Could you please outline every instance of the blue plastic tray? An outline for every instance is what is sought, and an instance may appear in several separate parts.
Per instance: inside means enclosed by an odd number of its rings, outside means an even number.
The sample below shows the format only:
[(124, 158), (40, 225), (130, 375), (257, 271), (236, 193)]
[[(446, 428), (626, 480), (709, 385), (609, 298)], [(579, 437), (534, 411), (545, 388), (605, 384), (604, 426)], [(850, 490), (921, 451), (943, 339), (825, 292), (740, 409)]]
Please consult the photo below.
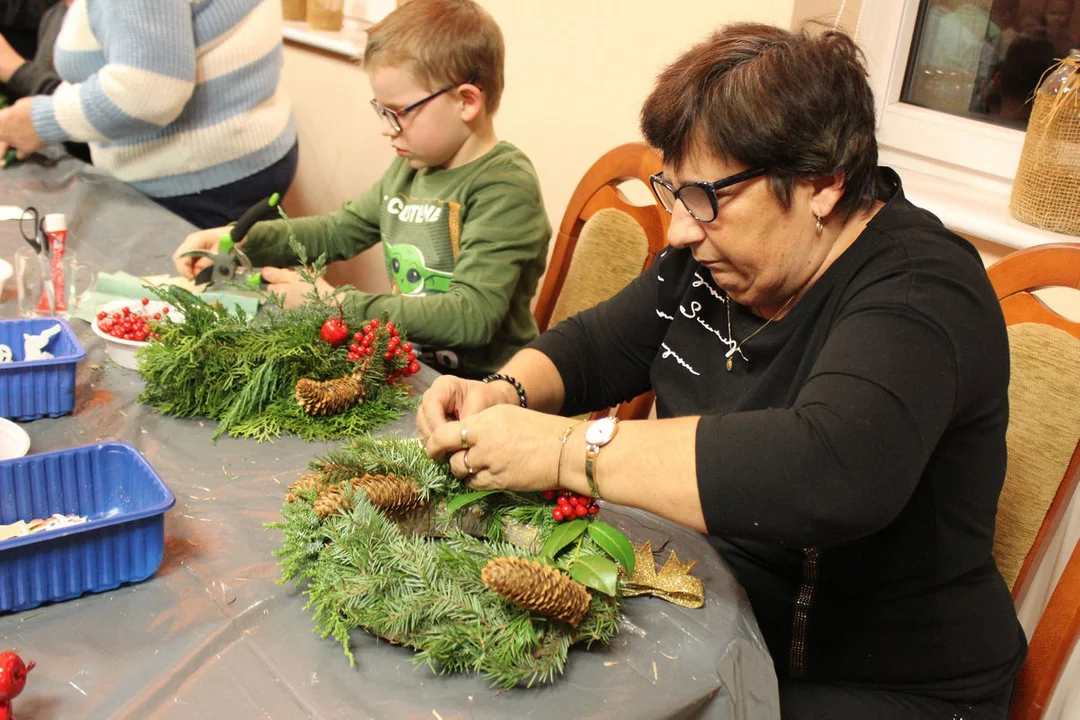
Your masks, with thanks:
[[(66, 415), (73, 410), (75, 401), (76, 373), (77, 362), (85, 358), (86, 354), (67, 321), (57, 318), (0, 320), (0, 342), (11, 348), (14, 362), (0, 364), (0, 417), (23, 421)], [(24, 361), (24, 333), (37, 334), (56, 324), (61, 324), (61, 332), (50, 340), (47, 350), (55, 356), (50, 360)]]
[(89, 592), (100, 592), (149, 578), (160, 567), (164, 546), (164, 513), (176, 503), (172, 493), (140, 453), (127, 443), (112, 442), (0, 461), (0, 524), (50, 517), (54, 513), (83, 515), (90, 519), (86, 524), (0, 541), (0, 612), (25, 610), (47, 602), (68, 600)]

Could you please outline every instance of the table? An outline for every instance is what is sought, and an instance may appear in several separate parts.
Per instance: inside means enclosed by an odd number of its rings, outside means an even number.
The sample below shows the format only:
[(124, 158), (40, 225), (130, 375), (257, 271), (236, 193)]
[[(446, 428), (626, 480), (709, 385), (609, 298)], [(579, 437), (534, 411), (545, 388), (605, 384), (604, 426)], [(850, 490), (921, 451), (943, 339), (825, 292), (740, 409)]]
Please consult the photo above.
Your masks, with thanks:
[[(78, 368), (76, 409), (71, 416), (25, 423), (35, 453), (115, 439), (130, 443), (144, 454), (176, 495), (176, 506), (165, 516), (166, 552), (158, 573), (143, 583), (0, 617), (0, 643), (39, 663), (14, 707), (19, 720), (119, 718), (587, 718), (778, 718), (775, 674), (746, 599), (727, 567), (702, 536), (638, 511), (606, 506), (606, 519), (621, 526), (635, 542), (651, 540), (654, 548), (677, 548), (681, 559), (698, 559), (694, 573), (706, 583), (706, 607), (691, 611), (651, 597), (626, 600), (622, 630), (607, 649), (572, 651), (565, 677), (553, 686), (496, 692), (474, 676), (435, 676), (425, 667), (412, 665), (413, 652), (357, 632), (352, 635), (358, 668), (351, 669), (338, 644), (316, 635), (300, 589), (278, 585), (279, 572), (271, 552), (280, 545), (280, 532), (263, 529), (263, 523), (275, 521), (288, 484), (302, 474), (308, 461), (336, 444), (310, 444), (289, 436), (268, 445), (225, 437), (212, 444), (213, 421), (162, 417), (134, 400), (143, 385), (137, 374), (109, 364), (100, 340), (81, 321), (71, 321), (88, 354)], [(51, 168), (29, 165), (0, 171), (0, 204), (35, 204), (40, 210), (67, 214), (70, 245), (93, 270), (169, 273), (173, 248), (193, 228), (127, 187), (72, 159)], [(22, 242), (15, 222), (0, 222), (0, 256), (9, 257)], [(15, 308), (10, 281), (0, 304), (0, 314), (11, 318)], [(423, 389), (436, 375), (427, 368), (409, 380)], [(413, 433), (412, 418), (404, 418), (388, 429)]]

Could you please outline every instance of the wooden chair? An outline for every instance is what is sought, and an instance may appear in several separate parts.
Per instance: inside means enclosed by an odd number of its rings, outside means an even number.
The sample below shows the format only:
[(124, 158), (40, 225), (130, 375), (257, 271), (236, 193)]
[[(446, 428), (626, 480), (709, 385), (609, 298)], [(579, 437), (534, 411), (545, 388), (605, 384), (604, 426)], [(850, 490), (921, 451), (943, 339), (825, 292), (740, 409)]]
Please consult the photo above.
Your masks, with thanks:
[[(1065, 287), (1080, 289), (1080, 244), (1053, 244), (1013, 252), (989, 268), (988, 273), (1000, 301), (1009, 332), (1012, 370), (1009, 394), (1008, 470), (998, 509), (994, 555), (1019, 607), (1049, 542), (1059, 528), (1080, 479), (1080, 325), (1052, 310), (1031, 292), (1042, 288)], [(1042, 717), (1080, 632), (1080, 544), (1072, 552), (1030, 639), (1028, 656), (1017, 680), (1010, 715), (1011, 720), (1037, 720)]]
[[(541, 331), (614, 295), (649, 266), (665, 245), (669, 216), (656, 202), (649, 187), (649, 176), (662, 171), (661, 157), (646, 144), (638, 142), (619, 146), (606, 153), (587, 171), (572, 195), (560, 226), (546, 276), (535, 306), (534, 315)], [(654, 399), (651, 391), (619, 405), (615, 413), (621, 419), (640, 419), (648, 416)], [(619, 186), (634, 179), (643, 183), (652, 201), (647, 205), (633, 205)]]

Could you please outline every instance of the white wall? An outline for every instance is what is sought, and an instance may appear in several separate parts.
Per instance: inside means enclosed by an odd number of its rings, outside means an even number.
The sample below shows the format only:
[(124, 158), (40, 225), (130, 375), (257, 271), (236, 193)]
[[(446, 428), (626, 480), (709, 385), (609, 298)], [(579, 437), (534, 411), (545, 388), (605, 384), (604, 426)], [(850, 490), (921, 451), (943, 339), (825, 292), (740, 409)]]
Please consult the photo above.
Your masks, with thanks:
[[(669, 6), (650, 0), (480, 0), (501, 26), (507, 43), (506, 88), (495, 126), (501, 138), (516, 144), (530, 156), (538, 171), (552, 227), (557, 227), (575, 184), (595, 159), (615, 145), (641, 138), (637, 125), (638, 112), (660, 68), (714, 28), (733, 21), (763, 21), (787, 27), (792, 20), (793, 0), (757, 0), (753, 4), (687, 0)], [(359, 193), (377, 178), (392, 158), (387, 140), (379, 136), (375, 116), (367, 105), (370, 95), (365, 74), (354, 63), (304, 47), (288, 45), (283, 83), (295, 102), (301, 143), (298, 177), (286, 199), (286, 208), (296, 215), (328, 212)], [(352, 281), (375, 290), (387, 287), (379, 254), (370, 252), (351, 265)], [(344, 271), (330, 279), (342, 281)]]

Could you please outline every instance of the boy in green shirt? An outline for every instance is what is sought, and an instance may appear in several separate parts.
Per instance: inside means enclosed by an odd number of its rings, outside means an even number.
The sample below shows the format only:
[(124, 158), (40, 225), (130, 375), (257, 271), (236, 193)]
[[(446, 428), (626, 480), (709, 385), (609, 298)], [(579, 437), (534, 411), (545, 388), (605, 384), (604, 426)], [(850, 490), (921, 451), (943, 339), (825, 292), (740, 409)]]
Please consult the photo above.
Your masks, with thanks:
[[(392, 294), (350, 292), (342, 300), (365, 317), (377, 317), (385, 311), (423, 349), (419, 357), (442, 372), (478, 378), (493, 372), (538, 334), (529, 305), (544, 269), (551, 232), (534, 169), (523, 152), (496, 137), (492, 121), (503, 89), (504, 45), (497, 23), (471, 0), (411, 0), (370, 30), (364, 61), (374, 96), (371, 104), (398, 156), (374, 187), (333, 214), (290, 220), (297, 239), (311, 258), (325, 253), (328, 261), (348, 259), (382, 240)], [(284, 220), (256, 223), (242, 245), (272, 291), (284, 294), (288, 306), (299, 305), (308, 287), (289, 267), (298, 261), (289, 246)], [(209, 261), (180, 256), (193, 249), (215, 251), (224, 227), (190, 234), (172, 256), (179, 272), (190, 279)], [(323, 292), (331, 287), (321, 279)]]

